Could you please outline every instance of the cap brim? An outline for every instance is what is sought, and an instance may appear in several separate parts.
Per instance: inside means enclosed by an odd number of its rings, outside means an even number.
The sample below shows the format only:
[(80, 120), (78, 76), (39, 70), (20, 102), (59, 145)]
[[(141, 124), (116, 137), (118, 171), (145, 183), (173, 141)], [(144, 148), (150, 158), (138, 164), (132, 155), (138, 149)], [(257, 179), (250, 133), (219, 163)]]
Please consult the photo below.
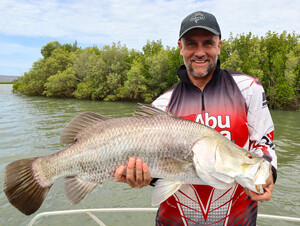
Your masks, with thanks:
[(216, 35), (220, 35), (220, 33), (213, 29), (209, 27), (203, 26), (194, 26), (192, 27), (191, 27), (185, 31), (179, 36), (179, 40), (189, 31), (193, 29), (198, 29), (196, 28), (200, 29), (204, 29), (207, 30), (212, 33)]

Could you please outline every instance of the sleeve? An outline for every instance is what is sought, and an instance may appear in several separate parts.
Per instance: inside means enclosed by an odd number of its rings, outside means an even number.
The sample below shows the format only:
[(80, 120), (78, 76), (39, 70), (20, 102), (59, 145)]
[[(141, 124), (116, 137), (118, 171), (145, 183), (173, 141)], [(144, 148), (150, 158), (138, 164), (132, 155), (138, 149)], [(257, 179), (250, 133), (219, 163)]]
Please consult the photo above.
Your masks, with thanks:
[(248, 116), (247, 114), (249, 132), (250, 146), (250, 150), (268, 160), (272, 165), (273, 177), (275, 182), (277, 175), (276, 171), (277, 167), (277, 156), (275, 150), (275, 145), (271, 142), (273, 142), (274, 130), (274, 126), (270, 112), (268, 107), (265, 93), (263, 88), (258, 79), (256, 79), (251, 83), (246, 96), (246, 101), (248, 109)]
[(165, 93), (160, 96), (155, 100), (152, 102), (152, 106), (159, 109), (163, 111), (167, 111), (167, 108), (171, 99), (171, 98), (173, 91), (174, 90), (169, 90), (169, 91)]

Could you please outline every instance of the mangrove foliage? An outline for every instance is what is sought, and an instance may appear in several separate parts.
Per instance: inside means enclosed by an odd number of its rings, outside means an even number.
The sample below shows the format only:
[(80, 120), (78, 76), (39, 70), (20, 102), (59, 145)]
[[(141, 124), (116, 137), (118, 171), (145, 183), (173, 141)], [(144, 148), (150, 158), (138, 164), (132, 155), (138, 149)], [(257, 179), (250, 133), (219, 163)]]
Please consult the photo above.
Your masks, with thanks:
[[(157, 41), (148, 41), (141, 51), (130, 49), (120, 43), (113, 43), (100, 48), (96, 46), (79, 48), (76, 41), (72, 44), (62, 44), (57, 41), (50, 42), (41, 48), (42, 58), (33, 63), (32, 68), (16, 81), (13, 86), (13, 91), (28, 95), (44, 95), (50, 97), (73, 97), (81, 99), (87, 99), (109, 101), (131, 101), (150, 102), (166, 91), (179, 81), (176, 73), (179, 66), (184, 64), (178, 48), (163, 47), (161, 40)], [(264, 87), (267, 97), (269, 107), (273, 109), (298, 109), (299, 105), (300, 69), (300, 51), (299, 34), (283, 32), (280, 34), (270, 31), (263, 37), (254, 36), (250, 33), (237, 35), (236, 37), (231, 36), (223, 41), (220, 58), (221, 62), (221, 68), (239, 71), (257, 77)]]

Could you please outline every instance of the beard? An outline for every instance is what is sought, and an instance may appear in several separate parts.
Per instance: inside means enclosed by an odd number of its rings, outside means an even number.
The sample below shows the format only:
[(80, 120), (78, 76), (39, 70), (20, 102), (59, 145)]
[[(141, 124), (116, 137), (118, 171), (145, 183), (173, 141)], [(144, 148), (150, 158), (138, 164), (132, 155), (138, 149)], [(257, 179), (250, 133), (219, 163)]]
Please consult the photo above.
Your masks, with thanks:
[[(202, 78), (212, 73), (216, 67), (218, 59), (218, 55), (217, 55), (215, 60), (214, 62), (210, 61), (210, 63), (206, 71), (207, 72), (205, 72), (201, 74), (195, 72), (192, 66), (192, 63), (187, 63), (184, 57), (183, 58), (184, 63), (187, 69), (193, 76), (198, 78)], [(191, 62), (193, 60), (192, 58)], [(208, 60), (210, 60), (209, 58)]]

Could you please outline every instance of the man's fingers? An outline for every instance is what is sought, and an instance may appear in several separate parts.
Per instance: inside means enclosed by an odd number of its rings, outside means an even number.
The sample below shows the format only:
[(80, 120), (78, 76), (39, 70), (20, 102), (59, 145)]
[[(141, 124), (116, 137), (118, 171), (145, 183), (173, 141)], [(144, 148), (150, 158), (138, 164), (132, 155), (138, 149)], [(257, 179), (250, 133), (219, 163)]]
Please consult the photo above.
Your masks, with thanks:
[(244, 186), (244, 191), (251, 199), (251, 196), (250, 189), (249, 189), (245, 187)]
[(244, 188), (244, 191), (252, 200), (257, 201), (263, 202), (264, 201), (268, 201), (270, 200), (272, 196), (273, 184), (270, 185), (264, 188), (264, 193), (262, 194), (258, 194), (254, 192), (247, 188)]
[(149, 185), (151, 181), (153, 178), (150, 177), (150, 175), (149, 168), (147, 163), (143, 163), (143, 171), (144, 185)]
[(135, 159), (134, 157), (130, 157), (128, 161), (126, 169), (126, 176), (124, 176), (125, 170), (125, 166), (123, 165), (120, 166), (116, 169), (115, 174), (115, 181), (118, 182), (124, 182), (128, 184), (132, 187), (136, 187), (141, 188), (145, 186), (148, 186), (153, 178), (150, 177), (149, 166), (145, 163), (143, 163), (142, 159)]
[(135, 172), (136, 159), (132, 157), (130, 157), (128, 162), (126, 172), (126, 178), (128, 183), (131, 187), (135, 187), (136, 186), (135, 183), (135, 179), (134, 170)]
[(138, 188), (142, 188), (143, 186), (143, 164), (141, 159), (137, 159), (136, 162), (136, 181), (135, 181)]
[(264, 201), (268, 201), (270, 200), (270, 196), (269, 193), (259, 194), (258, 194), (254, 192), (250, 191), (249, 195), (252, 200), (257, 201), (263, 202)]
[(126, 180), (125, 176), (123, 176), (123, 175), (125, 171), (125, 167), (126, 166), (122, 165), (118, 167), (115, 172), (115, 178), (114, 178), (116, 182), (125, 182)]

